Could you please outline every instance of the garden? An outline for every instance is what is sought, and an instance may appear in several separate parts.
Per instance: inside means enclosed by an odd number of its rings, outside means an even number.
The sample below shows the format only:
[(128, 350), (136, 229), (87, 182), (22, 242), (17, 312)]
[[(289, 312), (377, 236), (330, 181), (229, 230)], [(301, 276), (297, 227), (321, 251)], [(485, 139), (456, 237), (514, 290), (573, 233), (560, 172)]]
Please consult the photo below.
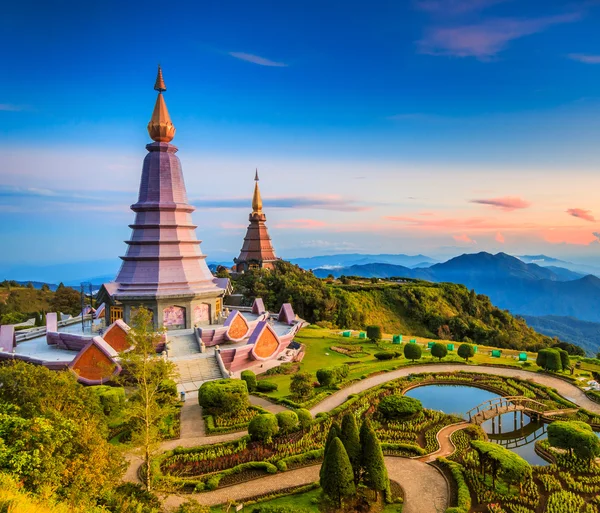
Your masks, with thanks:
[[(341, 423), (345, 415), (350, 414), (358, 422), (367, 417), (380, 443), (383, 454), (414, 458), (438, 450), (437, 431), (463, 419), (434, 410), (423, 409), (419, 401), (402, 395), (409, 388), (431, 384), (462, 384), (487, 389), (506, 396), (524, 396), (536, 399), (552, 410), (574, 408), (573, 404), (557, 394), (554, 390), (534, 382), (491, 375), (465, 372), (418, 374), (397, 379), (355, 395), (351, 395), (345, 403), (327, 413), (320, 413), (313, 419), (307, 409), (288, 410), (274, 415), (267, 412), (255, 412), (248, 424), (248, 435), (233, 441), (191, 448), (177, 448), (162, 454), (153, 460), (152, 469), (153, 485), (163, 489), (177, 489), (188, 492), (201, 492), (232, 485), (267, 475), (321, 463), (324, 457), (324, 447), (332, 427)], [(199, 393), (200, 403), (217, 419), (223, 415), (224, 408), (244, 412), (248, 407), (248, 380), (225, 380), (204, 384)], [(600, 424), (600, 418), (590, 412), (580, 411), (559, 416), (560, 420)], [(322, 369), (318, 376), (325, 382), (343, 376), (346, 371), (334, 367)]]
[(598, 513), (600, 504), (600, 468), (595, 460), (600, 454), (600, 440), (588, 424), (576, 421), (555, 421), (548, 426), (548, 439), (536, 442), (536, 451), (553, 464), (546, 466), (532, 466), (516, 454), (500, 446), (485, 441), (483, 432), (475, 427), (456, 432), (451, 436), (457, 451), (447, 459), (440, 459), (439, 463), (451, 474), (456, 487), (454, 498), (455, 507), (448, 510), (457, 513), (478, 512), (503, 513)]
[[(336, 391), (368, 377), (415, 364), (457, 363), (468, 365), (497, 365), (521, 368), (534, 372), (546, 371), (563, 377), (576, 384), (583, 386), (600, 371), (600, 361), (592, 359), (566, 355), (558, 349), (543, 350), (541, 361), (534, 353), (440, 340), (433, 340), (420, 337), (402, 337), (398, 335), (375, 333), (369, 339), (369, 332), (343, 332), (312, 326), (300, 330), (295, 340), (306, 346), (305, 355), (301, 363), (285, 363), (258, 376), (256, 394), (293, 408), (310, 408)], [(348, 373), (334, 383), (323, 385), (317, 378), (317, 371), (323, 368), (339, 367), (343, 365), (348, 367)], [(293, 381), (298, 379), (297, 374), (302, 374), (306, 382), (314, 386), (304, 388), (304, 394), (300, 395), (293, 390)], [(262, 383), (267, 383), (261, 391)]]

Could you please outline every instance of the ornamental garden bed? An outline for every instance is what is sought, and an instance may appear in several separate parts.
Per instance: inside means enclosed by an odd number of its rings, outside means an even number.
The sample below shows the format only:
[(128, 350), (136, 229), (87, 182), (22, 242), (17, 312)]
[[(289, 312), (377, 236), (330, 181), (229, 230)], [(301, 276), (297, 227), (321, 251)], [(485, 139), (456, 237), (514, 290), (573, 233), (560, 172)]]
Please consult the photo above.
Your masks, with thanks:
[[(431, 410), (423, 410), (406, 420), (385, 420), (378, 411), (379, 402), (389, 396), (401, 396), (403, 391), (416, 385), (443, 384), (471, 385), (492, 390), (503, 395), (522, 395), (533, 398), (547, 405), (550, 409), (572, 408), (573, 404), (561, 397), (552, 389), (530, 381), (460, 371), (450, 373), (422, 374), (407, 376), (350, 396), (345, 403), (327, 413), (320, 413), (307, 428), (283, 435), (275, 435), (269, 443), (251, 441), (249, 435), (230, 442), (185, 449), (180, 448), (164, 453), (153, 461), (153, 479), (159, 488), (176, 488), (188, 491), (203, 491), (231, 483), (238, 483), (255, 477), (260, 472), (279, 472), (320, 463), (327, 433), (333, 422), (339, 422), (346, 412), (351, 412), (358, 419), (369, 418), (381, 442), (384, 454), (411, 457), (433, 452), (439, 448), (436, 435), (440, 429), (459, 420), (454, 416)], [(470, 439), (478, 433), (475, 428), (474, 435), (467, 430), (454, 433), (453, 438), (459, 456), (468, 449)], [(591, 421), (595, 416), (583, 412), (575, 414), (579, 420)]]
[(206, 435), (224, 434), (241, 431), (247, 429), (248, 424), (257, 414), (268, 413), (268, 411), (258, 406), (254, 406), (252, 405), (235, 412), (233, 415), (208, 415), (204, 416)]
[(471, 440), (482, 440), (482, 434), (478, 428), (472, 427), (466, 430), (455, 432), (452, 436), (452, 441), (456, 447), (456, 452), (447, 459), (440, 458), (438, 462), (452, 475), (455, 492), (453, 502), (457, 512), (524, 513), (598, 513), (600, 504), (600, 467), (571, 455), (566, 451), (552, 448), (548, 440), (536, 442), (536, 451), (554, 463), (547, 466), (532, 466), (530, 477), (523, 477), (519, 483), (510, 482), (503, 478), (501, 472), (494, 485), (491, 479), (489, 467), (485, 478), (481, 471), (481, 462), (477, 453), (471, 446)]

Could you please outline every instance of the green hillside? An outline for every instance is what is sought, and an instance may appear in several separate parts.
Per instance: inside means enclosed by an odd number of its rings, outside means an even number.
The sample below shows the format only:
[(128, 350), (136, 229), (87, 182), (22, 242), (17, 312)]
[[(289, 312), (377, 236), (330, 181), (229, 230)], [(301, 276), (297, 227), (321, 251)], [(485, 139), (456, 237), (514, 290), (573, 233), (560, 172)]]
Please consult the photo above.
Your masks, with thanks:
[(263, 297), (268, 310), (277, 311), (283, 302), (291, 302), (297, 314), (308, 321), (324, 327), (362, 329), (371, 324), (380, 324), (385, 331), (458, 341), (467, 341), (504, 348), (525, 349), (532, 351), (555, 344), (554, 339), (536, 332), (522, 320), (514, 317), (508, 312), (494, 307), (487, 296), (478, 295), (461, 285), (448, 283), (432, 283), (418, 280), (386, 281), (374, 279), (348, 278), (322, 280), (292, 264), (280, 260), (273, 271), (260, 270), (246, 273), (233, 281), (236, 292), (244, 294), (249, 304), (256, 297)]
[(36, 318), (38, 325), (42, 322), (43, 313), (54, 311), (74, 315), (78, 315), (81, 309), (80, 294), (72, 288), (60, 285), (54, 293), (47, 287), (36, 289), (32, 286), (22, 285), (12, 281), (5, 281), (0, 284), (0, 323), (5, 324), (19, 323), (31, 318)]

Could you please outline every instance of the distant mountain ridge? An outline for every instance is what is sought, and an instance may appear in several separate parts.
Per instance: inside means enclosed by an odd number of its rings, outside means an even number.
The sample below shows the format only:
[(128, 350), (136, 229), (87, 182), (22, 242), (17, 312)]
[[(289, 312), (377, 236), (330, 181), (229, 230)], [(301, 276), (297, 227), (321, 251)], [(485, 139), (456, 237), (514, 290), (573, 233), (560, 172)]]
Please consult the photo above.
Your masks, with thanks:
[(436, 263), (436, 260), (421, 254), (416, 255), (394, 254), (355, 254), (350, 253), (346, 254), (327, 255), (311, 257), (290, 259), (289, 261), (305, 269), (313, 269), (323, 268), (332, 269), (352, 266), (355, 265), (365, 265), (375, 263), (405, 266), (409, 268), (424, 265)]
[(333, 270), (317, 269), (313, 272), (320, 277), (348, 275), (383, 278), (402, 277), (427, 280), (434, 282), (447, 282), (460, 283), (490, 297), (493, 303), (516, 314), (539, 316), (550, 315), (572, 317), (592, 322), (600, 322), (600, 279), (593, 275), (581, 276), (564, 269), (556, 270), (531, 263), (527, 263), (504, 253), (492, 254), (483, 252), (475, 254), (465, 254), (427, 268), (411, 268), (386, 264), (357, 265)]
[(556, 337), (580, 346), (589, 354), (596, 355), (600, 348), (600, 323), (596, 323), (587, 321), (583, 321), (573, 317), (556, 316), (552, 315), (544, 316), (535, 316), (525, 315), (523, 317), (529, 326), (530, 326), (538, 332), (551, 337)]

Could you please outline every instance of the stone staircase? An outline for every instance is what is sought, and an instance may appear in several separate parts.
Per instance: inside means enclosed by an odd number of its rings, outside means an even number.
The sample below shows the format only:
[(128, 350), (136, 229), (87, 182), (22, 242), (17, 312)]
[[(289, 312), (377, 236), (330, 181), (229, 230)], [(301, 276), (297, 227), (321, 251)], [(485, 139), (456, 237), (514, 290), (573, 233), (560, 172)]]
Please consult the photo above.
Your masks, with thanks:
[(195, 357), (175, 360), (174, 363), (176, 364), (179, 375), (178, 383), (180, 389), (189, 392), (197, 390), (204, 382), (223, 378), (218, 364), (214, 354), (207, 354), (205, 355), (199, 355)]
[(170, 332), (168, 335), (168, 342), (170, 347), (169, 352), (169, 359), (180, 359), (184, 357), (191, 357), (189, 356), (200, 354), (200, 349), (193, 330), (189, 329), (190, 330), (178, 330), (174, 332)]

